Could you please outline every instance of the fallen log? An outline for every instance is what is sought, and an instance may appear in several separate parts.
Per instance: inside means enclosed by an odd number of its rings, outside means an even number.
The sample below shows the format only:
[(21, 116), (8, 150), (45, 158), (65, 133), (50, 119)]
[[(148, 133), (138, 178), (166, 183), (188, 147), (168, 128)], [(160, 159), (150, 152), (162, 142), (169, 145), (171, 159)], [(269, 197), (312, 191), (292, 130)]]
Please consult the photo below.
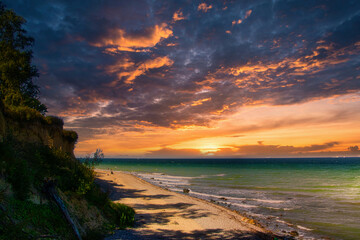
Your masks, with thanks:
[(52, 200), (54, 200), (57, 205), (60, 209), (63, 215), (68, 223), (71, 227), (78, 240), (82, 240), (80, 233), (70, 215), (68, 210), (58, 193), (55, 187), (56, 183), (52, 180), (46, 180), (44, 184), (44, 190)]

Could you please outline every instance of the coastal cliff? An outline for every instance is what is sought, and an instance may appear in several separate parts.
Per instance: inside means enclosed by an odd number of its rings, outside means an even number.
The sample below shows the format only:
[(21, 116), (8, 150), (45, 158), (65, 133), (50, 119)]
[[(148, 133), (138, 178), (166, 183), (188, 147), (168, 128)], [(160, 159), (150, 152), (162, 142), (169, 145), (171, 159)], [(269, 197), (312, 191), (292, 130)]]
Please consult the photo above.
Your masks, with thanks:
[(49, 116), (44, 116), (37, 110), (22, 106), (13, 106), (5, 105), (0, 100), (0, 235), (0, 239), (37, 239), (43, 236), (58, 236), (57, 239), (101, 239), (107, 234), (111, 233), (114, 229), (132, 226), (134, 219), (134, 210), (128, 206), (112, 202), (109, 198), (108, 193), (102, 191), (94, 181), (95, 177), (94, 166), (104, 157), (99, 149), (93, 154), (82, 161), (74, 157), (74, 147), (78, 137), (76, 132), (63, 129), (63, 120), (57, 117)]
[(25, 142), (34, 144), (45, 145), (51, 147), (57, 148), (71, 155), (75, 160), (74, 152), (75, 144), (77, 140), (78, 136), (76, 132), (63, 129), (63, 122), (61, 118), (50, 116), (45, 117), (35, 110), (28, 108), (13, 108), (4, 106), (0, 101), (0, 141), (3, 141), (6, 136), (10, 134), (12, 137), (21, 142)]

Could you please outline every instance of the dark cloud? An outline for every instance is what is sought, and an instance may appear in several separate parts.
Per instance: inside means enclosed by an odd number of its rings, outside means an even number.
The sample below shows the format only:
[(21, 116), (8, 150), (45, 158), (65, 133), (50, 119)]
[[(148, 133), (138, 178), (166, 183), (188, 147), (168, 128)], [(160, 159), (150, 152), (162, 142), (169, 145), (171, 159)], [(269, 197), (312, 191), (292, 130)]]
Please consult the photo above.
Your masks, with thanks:
[(300, 147), (289, 146), (273, 145), (266, 145), (262, 143), (257, 145), (245, 145), (236, 147), (236, 151), (234, 152), (239, 155), (250, 156), (254, 155), (259, 156), (267, 156), (272, 155), (279, 156), (283, 155), (284, 156), (288, 156), (296, 154), (311, 153), (311, 152), (324, 150), (332, 148), (334, 146), (340, 144), (337, 142), (328, 142), (330, 143), (312, 145), (308, 146)]
[(351, 153), (355, 153), (359, 154), (360, 152), (360, 150), (358, 146), (356, 144), (355, 146), (350, 146), (348, 149)]
[[(4, 3), (26, 18), (28, 31), (36, 40), (34, 55), (35, 64), (39, 67), (41, 75), (37, 82), (41, 88), (43, 101), (49, 106), (50, 113), (63, 115), (73, 128), (87, 127), (96, 128), (119, 125), (131, 130), (134, 123), (171, 127), (186, 125), (205, 125), (245, 104), (259, 102), (280, 105), (297, 103), (360, 90), (360, 54), (360, 1), (215, 1), (210, 8), (198, 8), (202, 1), (85, 1), (35, 1), (8, 0)], [(173, 14), (180, 9), (184, 17), (179, 21), (173, 21)], [(275, 151), (290, 150), (274, 146), (256, 145), (256, 149), (264, 146)], [(168, 58), (167, 64), (153, 63), (153, 59)]]

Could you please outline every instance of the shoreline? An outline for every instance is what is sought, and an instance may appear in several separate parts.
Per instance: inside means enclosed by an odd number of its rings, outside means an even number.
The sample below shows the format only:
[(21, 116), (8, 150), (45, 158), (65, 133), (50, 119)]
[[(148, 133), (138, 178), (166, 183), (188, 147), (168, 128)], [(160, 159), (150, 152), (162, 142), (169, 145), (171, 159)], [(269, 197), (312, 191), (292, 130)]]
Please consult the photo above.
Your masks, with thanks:
[(262, 226), (255, 220), (239, 212), (203, 199), (172, 191), (162, 187), (153, 184), (130, 173), (119, 171), (113, 171), (112, 175), (110, 170), (95, 169), (96, 173), (97, 182), (103, 190), (109, 192), (111, 200), (128, 205), (134, 208), (136, 212), (135, 227), (131, 229), (118, 231), (114, 236), (110, 236), (105, 239), (192, 239), (196, 238), (217, 239), (272, 239), (275, 237), (279, 239), (284, 238), (291, 239), (291, 236), (280, 236)]

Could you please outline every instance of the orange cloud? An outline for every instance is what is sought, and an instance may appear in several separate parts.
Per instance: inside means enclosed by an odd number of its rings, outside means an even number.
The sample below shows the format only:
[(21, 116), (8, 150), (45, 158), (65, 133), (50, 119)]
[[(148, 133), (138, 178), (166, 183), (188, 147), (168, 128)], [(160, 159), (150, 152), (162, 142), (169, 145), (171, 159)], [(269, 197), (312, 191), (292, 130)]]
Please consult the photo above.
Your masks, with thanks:
[(114, 55), (119, 52), (148, 52), (151, 50), (147, 49), (139, 49), (127, 47), (117, 46), (119, 47), (110, 47), (105, 49), (104, 53), (111, 54), (109, 55)]
[(127, 33), (122, 29), (117, 29), (113, 31), (110, 37), (105, 38), (98, 42), (93, 44), (94, 46), (101, 47), (107, 47), (106, 51), (110, 52), (123, 51), (137, 52), (138, 51), (148, 51), (144, 48), (150, 48), (156, 45), (164, 39), (168, 38), (173, 35), (173, 31), (171, 29), (166, 23), (162, 23), (162, 24), (146, 29), (147, 34), (142, 35), (136, 34), (138, 35), (132, 35)]
[(242, 22), (242, 21), (240, 18), (239, 20), (235, 21), (237, 20), (232, 21), (232, 25), (239, 24), (243, 23)]
[(166, 56), (162, 57), (158, 57), (153, 59), (146, 60), (146, 61), (139, 64), (136, 67), (134, 63), (133, 63), (128, 60), (123, 60), (114, 65), (110, 66), (106, 68), (107, 72), (111, 74), (113, 73), (117, 73), (118, 79), (110, 83), (110, 86), (114, 86), (123, 78), (125, 78), (125, 83), (128, 84), (132, 84), (138, 76), (145, 74), (148, 70), (153, 69), (160, 68), (166, 66), (170, 66), (173, 64), (173, 60)]
[(217, 111), (216, 111), (212, 113), (218, 115), (221, 114), (226, 111), (229, 110), (229, 105), (224, 105), (223, 108)]
[(122, 58), (115, 63), (117, 64), (110, 65), (105, 67), (105, 71), (110, 74), (112, 74), (118, 72), (122, 70), (127, 69), (134, 66), (136, 64), (133, 62), (128, 58)]
[(174, 46), (178, 46), (178, 43), (169, 43), (165, 46), (171, 47)]
[(212, 8), (212, 5), (207, 5), (206, 3), (202, 3), (198, 5), (198, 11), (201, 11), (206, 12)]
[(245, 15), (244, 19), (246, 19), (251, 15), (252, 11), (251, 9), (247, 11)]
[[(332, 65), (336, 65), (348, 61), (348, 58), (344, 58), (344, 56), (357, 54), (360, 50), (360, 45), (353, 45), (355, 46), (334, 50), (333, 45), (326, 45), (321, 41), (321, 45), (317, 46), (310, 54), (298, 58), (288, 57), (276, 62), (267, 63), (259, 61), (255, 63), (248, 63), (242, 66), (226, 68), (222, 67), (214, 74), (207, 76), (205, 81), (201, 85), (208, 84), (222, 80), (222, 78), (217, 79), (217, 74), (227, 74), (238, 78), (235, 81), (239, 87), (248, 87), (250, 91), (254, 90), (250, 87), (256, 85), (257, 89), (288, 87), (293, 85), (295, 83), (289, 83), (285, 80), (281, 81), (273, 81), (274, 76), (280, 77), (285, 74), (296, 76), (302, 76), (310, 73), (313, 74), (318, 72)], [(318, 58), (319, 50), (327, 51), (327, 57), (323, 58)], [(340, 84), (340, 81), (334, 80), (331, 84), (335, 86)]]
[[(232, 26), (237, 25), (235, 24), (240, 24), (244, 21), (242, 19), (237, 19), (239, 20), (233, 20), (232, 22)], [(246, 19), (251, 15), (252, 11), (251, 9), (247, 11), (244, 17), (244, 20)]]
[(184, 20), (185, 18), (183, 15), (182, 11), (180, 9), (174, 13), (173, 15), (173, 19), (174, 23), (176, 21)]
[(204, 98), (206, 99), (201, 99), (193, 102), (191, 105), (191, 106), (195, 106), (202, 105), (204, 102), (209, 101), (212, 99), (210, 98)]

